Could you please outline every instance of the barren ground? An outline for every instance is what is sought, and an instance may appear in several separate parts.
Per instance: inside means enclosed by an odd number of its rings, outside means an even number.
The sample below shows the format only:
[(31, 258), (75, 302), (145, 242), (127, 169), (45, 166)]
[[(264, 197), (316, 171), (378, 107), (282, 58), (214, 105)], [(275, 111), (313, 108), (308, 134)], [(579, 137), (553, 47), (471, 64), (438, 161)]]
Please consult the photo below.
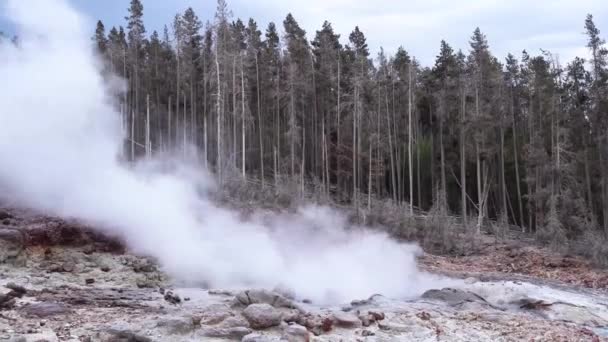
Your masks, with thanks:
[(160, 271), (154, 261), (129, 254), (120, 244), (75, 223), (37, 215), (24, 210), (0, 209), (0, 340), (17, 341), (291, 341), (608, 341), (608, 273), (592, 267), (588, 262), (573, 256), (562, 257), (534, 246), (511, 243), (496, 244), (489, 237), (478, 254), (461, 257), (449, 257), (426, 254), (420, 258), (421, 270), (452, 277), (451, 288), (431, 290), (415, 298), (388, 298), (378, 295), (367, 298), (353, 298), (353, 302), (334, 307), (324, 307), (293, 296), (288, 290), (186, 288), (173, 283)]

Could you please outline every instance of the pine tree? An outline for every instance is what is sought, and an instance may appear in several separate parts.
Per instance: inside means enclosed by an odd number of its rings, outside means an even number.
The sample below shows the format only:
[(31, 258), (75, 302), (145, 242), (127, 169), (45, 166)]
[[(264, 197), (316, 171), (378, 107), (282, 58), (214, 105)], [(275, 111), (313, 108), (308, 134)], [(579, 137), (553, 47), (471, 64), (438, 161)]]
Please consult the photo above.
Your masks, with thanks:
[(597, 153), (599, 157), (599, 166), (601, 178), (601, 188), (600, 199), (602, 206), (602, 223), (605, 233), (608, 233), (608, 173), (606, 170), (606, 144), (608, 141), (606, 138), (607, 127), (605, 114), (608, 110), (608, 100), (606, 99), (608, 94), (608, 50), (605, 46), (605, 40), (600, 37), (600, 32), (593, 20), (593, 16), (589, 14), (585, 21), (585, 27), (588, 39), (587, 46), (591, 52), (592, 85), (591, 86), (592, 110), (590, 113), (590, 118), (594, 135), (594, 139), (597, 145)]
[(106, 37), (105, 31), (105, 27), (101, 20), (100, 19), (97, 23), (94, 37), (93, 38), (96, 44), (97, 52), (103, 55), (105, 54), (107, 50), (108, 40)]

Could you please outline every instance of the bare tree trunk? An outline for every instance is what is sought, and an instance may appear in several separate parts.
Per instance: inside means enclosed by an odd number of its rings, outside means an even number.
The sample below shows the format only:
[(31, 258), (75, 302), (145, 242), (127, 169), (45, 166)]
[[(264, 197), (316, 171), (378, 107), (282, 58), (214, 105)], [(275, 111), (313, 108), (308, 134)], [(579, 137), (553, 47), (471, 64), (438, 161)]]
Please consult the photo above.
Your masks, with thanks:
[(134, 161), (135, 159), (135, 114), (134, 110), (131, 110), (131, 156), (131, 161)]
[(302, 139), (301, 158), (300, 179), (302, 197), (304, 197), (305, 193), (305, 185), (304, 181), (305, 167), (305, 145), (306, 147), (305, 140), (305, 125), (303, 125), (302, 130)]
[[(533, 167), (529, 167), (529, 173), (527, 179), (528, 195), (527, 207), (528, 205), (528, 231), (532, 233), (534, 219), (533, 221), (534, 213), (533, 204), (534, 194), (533, 189), (533, 185), (536, 179), (532, 177), (537, 175), (533, 171)], [(530, 101), (530, 110), (528, 114), (529, 140), (529, 145), (531, 145), (535, 142), (533, 140), (534, 130), (534, 124), (532, 108), (532, 101)]]
[(321, 157), (322, 166), (321, 179), (323, 188), (326, 193), (329, 185), (325, 172), (326, 159), (327, 159), (326, 151), (325, 147), (326, 145), (325, 126), (325, 122), (324, 117), (322, 121), (321, 119), (321, 141), (322, 139), (321, 146), (322, 150), (321, 152), (322, 156)]
[(273, 152), (273, 161), (275, 173), (274, 174), (274, 178), (275, 188), (278, 184), (278, 169), (277, 150), (275, 145)]
[(357, 219), (360, 219), (358, 214), (360, 205), (359, 200), (359, 193), (362, 185), (361, 179), (363, 171), (361, 165), (361, 158), (359, 157), (362, 152), (361, 143), (361, 122), (362, 110), (361, 89), (359, 89), (357, 97), (357, 104), (359, 107), (357, 111), (356, 130), (356, 139), (357, 143), (356, 147), (356, 165), (357, 169), (356, 176), (356, 192), (357, 196), (356, 199)]
[(255, 60), (256, 66), (256, 79), (257, 87), (256, 85), (257, 93), (257, 105), (258, 127), (259, 144), (260, 152), (260, 165), (261, 179), (262, 189), (265, 185), (265, 181), (264, 158), (264, 146), (262, 136), (261, 106), (260, 85), (259, 74), (258, 57), (256, 52)]
[(409, 66), (408, 79), (409, 77), (408, 84), (408, 165), (409, 187), (409, 202), (410, 216), (413, 216), (413, 169), (412, 146), (413, 142), (412, 123), (412, 103), (413, 99), (412, 92), (412, 66), (411, 62)]
[(237, 131), (236, 127), (237, 119), (237, 106), (236, 101), (237, 97), (236, 84), (236, 56), (233, 57), (232, 84), (232, 143), (232, 151), (231, 158), (233, 166), (236, 170), (237, 162), (237, 135), (236, 131)]
[(446, 179), (445, 162), (445, 156), (443, 138), (443, 123), (444, 119), (447, 115), (446, 105), (445, 100), (445, 90), (442, 99), (443, 104), (442, 107), (442, 115), (439, 119), (439, 127), (440, 125), (439, 132), (440, 156), (441, 166), (440, 164), (441, 170), (441, 185), (440, 194), (441, 198), (439, 199), (442, 210), (447, 210), (447, 199), (446, 195), (447, 189)]
[(585, 138), (584, 162), (586, 190), (588, 206), (590, 210), (591, 213), (594, 213), (593, 197), (592, 196), (590, 174), (589, 160), (588, 153), (589, 153), (586, 139)]
[(523, 232), (525, 232), (525, 227), (523, 210), (521, 188), (520, 182), (519, 163), (519, 156), (517, 145), (517, 135), (515, 115), (513, 99), (513, 95), (511, 94), (511, 102), (510, 106), (511, 108), (512, 124), (513, 140), (512, 138), (513, 146), (513, 151), (515, 167), (516, 182), (517, 196), (519, 216), (519, 222), (521, 226)]
[[(422, 188), (421, 175), (420, 170), (421, 172), (420, 161), (420, 151), (419, 146), (420, 145), (416, 144), (416, 162), (417, 168), (416, 166), (417, 184), (417, 204), (419, 208), (422, 208)], [(418, 139), (420, 136), (420, 128), (418, 124), (417, 127), (416, 131), (418, 132), (417, 137)]]
[(394, 134), (395, 150), (395, 160), (396, 182), (396, 196), (397, 202), (401, 202), (403, 198), (402, 193), (402, 186), (403, 188), (402, 179), (402, 168), (400, 148), (398, 137), (397, 138), (398, 127), (396, 119), (395, 104), (395, 97), (394, 82), (391, 82), (391, 97), (392, 101), (391, 106), (391, 120), (393, 127), (392, 131)]
[(183, 133), (183, 143), (182, 141), (183, 156), (186, 157), (187, 135), (187, 125), (186, 123), (187, 111), (186, 107), (187, 101), (186, 93), (184, 91), (183, 96), (183, 124), (182, 122), (183, 128), (182, 127)]
[[(483, 209), (483, 197), (481, 161), (480, 156), (480, 152), (481, 154), (478, 138), (475, 139), (476, 158), (477, 180), (478, 204), (478, 214), (477, 233), (480, 233), (481, 226), (483, 219), (484, 210)], [(479, 90), (476, 84), (475, 95), (476, 116), (479, 118), (480, 113), (479, 102)]]
[(467, 214), (467, 203), (466, 180), (466, 146), (465, 142), (466, 128), (466, 101), (465, 92), (463, 88), (461, 95), (461, 117), (460, 140), (461, 149), (460, 156), (461, 171), (460, 169), (461, 196), (461, 200), (463, 223), (466, 229), (468, 225)]
[(290, 70), (291, 74), (290, 79), (290, 131), (291, 129), (290, 136), (290, 149), (291, 171), (291, 177), (294, 178), (295, 176), (295, 99), (293, 79), (295, 73), (293, 65), (290, 65)]
[(429, 126), (431, 127), (430, 138), (431, 139), (430, 146), (431, 150), (430, 157), (430, 172), (431, 178), (430, 176), (431, 185), (430, 189), (431, 201), (431, 205), (434, 201), (435, 191), (435, 146), (435, 140), (433, 132), (433, 108), (431, 103), (429, 106)]
[(340, 133), (341, 131), (340, 127), (341, 105), (341, 69), (340, 65), (341, 57), (338, 52), (338, 58), (337, 91), (337, 99), (336, 118), (337, 122), (336, 129), (336, 133), (337, 137), (336, 142), (335, 156), (336, 160), (336, 189), (338, 194), (340, 190), (341, 181), (340, 170), (340, 159), (341, 137)]
[(181, 63), (180, 62), (180, 47), (181, 43), (178, 35), (177, 39), (176, 54), (176, 60), (177, 64), (176, 68), (176, 90), (175, 113), (175, 142), (174, 140), (175, 146), (173, 147), (177, 148), (179, 141), (178, 127), (180, 108), (179, 109), (180, 95), (180, 78), (181, 74), (180, 67)]
[(180, 100), (181, 92), (178, 91), (176, 99), (176, 106), (175, 111), (176, 109), (175, 116), (175, 130), (174, 134), (175, 142), (175, 146), (176, 150), (179, 146), (180, 142), (180, 128), (179, 124), (180, 112)]
[(318, 154), (318, 143), (316, 138), (317, 136), (318, 123), (317, 125), (318, 117), (318, 107), (316, 85), (316, 80), (315, 75), (313, 54), (310, 54), (311, 68), (312, 81), (313, 107), (313, 120), (312, 129), (310, 134), (313, 139), (311, 139), (312, 146), (311, 151), (313, 155), (312, 161), (313, 161), (312, 165), (313, 174), (317, 175), (318, 169), (318, 161), (316, 157)]
[(369, 145), (368, 149), (369, 153), (369, 158), (368, 177), (368, 211), (371, 211), (371, 203), (372, 183), (372, 146), (371, 142), (367, 145)]
[(393, 147), (391, 128), (390, 115), (388, 101), (388, 96), (385, 91), (386, 112), (387, 124), (388, 129), (389, 147), (390, 156), (391, 170), (391, 183), (392, 187), (391, 192), (393, 201), (397, 201), (396, 194), (397, 196), (396, 189), (396, 182), (395, 161)]
[[(124, 121), (128, 123), (128, 115), (127, 100), (128, 102), (127, 96), (128, 92), (124, 90), (123, 95), (123, 104), (124, 108), (123, 109)], [(126, 48), (123, 48), (123, 74), (126, 80), (127, 80), (127, 85), (129, 82), (127, 73), (126, 62)]]
[(356, 150), (357, 144), (357, 131), (358, 107), (358, 91), (359, 91), (357, 83), (355, 86), (354, 107), (352, 133), (352, 170), (353, 202), (354, 206), (358, 209), (357, 196), (357, 148)]
[(222, 178), (222, 161), (221, 130), (221, 122), (222, 114), (221, 97), (222, 99), (221, 91), (220, 68), (217, 44), (215, 44), (215, 59), (217, 79), (217, 101), (216, 105), (217, 113), (217, 134), (216, 138), (217, 142), (217, 149), (216, 166), (220, 182), (221, 184)]
[(196, 123), (196, 105), (195, 90), (193, 77), (191, 77), (190, 90), (190, 133), (188, 138), (190, 143), (196, 147), (197, 146), (196, 141), (196, 136), (195, 134), (197, 126)]
[(150, 158), (151, 156), (151, 150), (150, 129), (150, 115), (149, 98), (149, 94), (147, 94), (146, 97), (146, 119), (145, 140), (145, 144), (146, 158)]
[(241, 58), (241, 103), (242, 111), (241, 122), (242, 152), (241, 150), (242, 158), (242, 177), (245, 178), (246, 176), (246, 141), (245, 120), (246, 122), (245, 113), (245, 87), (243, 66), (242, 55)]
[(281, 139), (280, 130), (281, 126), (280, 109), (280, 103), (281, 99), (280, 94), (280, 64), (277, 64), (277, 69), (276, 92), (276, 141), (274, 153), (275, 157), (275, 186), (277, 184), (280, 169), (279, 168), (279, 161), (281, 157)]
[[(502, 215), (506, 216), (508, 222), (507, 192), (505, 177), (505, 164), (504, 149), (505, 151), (504, 142), (504, 133), (503, 120), (501, 120), (500, 125), (499, 131), (500, 137), (500, 162), (501, 166), (500, 175), (501, 197), (502, 203), (501, 201), (502, 207)], [(501, 117), (502, 119), (502, 112)]]
[[(601, 141), (598, 145), (599, 159), (599, 164), (601, 176), (601, 194), (602, 206), (603, 228), (606, 233), (608, 233), (608, 200), (606, 190), (607, 186), (606, 182), (604, 157), (603, 149), (602, 144), (606, 142)], [(600, 139), (603, 140), (605, 139)]]
[(171, 145), (171, 139), (172, 121), (172, 114), (171, 109), (172, 111), (172, 98), (173, 97), (169, 96), (168, 101), (168, 121), (167, 140), (167, 145)]
[(330, 186), (329, 169), (329, 156), (327, 142), (327, 136), (325, 126), (325, 120), (322, 121), (323, 141), (323, 149), (325, 158), (324, 163), (324, 178), (326, 183), (325, 188), (327, 195), (329, 195)]
[(208, 141), (207, 122), (207, 118), (206, 114), (203, 118), (203, 135), (204, 133), (203, 141), (204, 147), (203, 145), (204, 153), (204, 165), (206, 170), (208, 170)]

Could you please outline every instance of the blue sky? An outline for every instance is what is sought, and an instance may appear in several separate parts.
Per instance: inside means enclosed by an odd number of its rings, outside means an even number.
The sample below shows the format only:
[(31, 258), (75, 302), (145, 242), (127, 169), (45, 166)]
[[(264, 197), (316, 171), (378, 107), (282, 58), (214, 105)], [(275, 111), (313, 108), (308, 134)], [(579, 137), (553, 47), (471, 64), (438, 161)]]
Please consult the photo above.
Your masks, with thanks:
[[(450, 1), (440, 0), (304, 0), (227, 0), (234, 18), (254, 18), (263, 29), (270, 20), (280, 24), (289, 11), (312, 38), (324, 20), (330, 20), (344, 42), (356, 24), (366, 35), (372, 53), (376, 54), (381, 46), (391, 54), (401, 45), (425, 65), (431, 65), (438, 51), (440, 39), (444, 39), (456, 49), (468, 50), (468, 39), (477, 25), (487, 36), (493, 53), (502, 60), (509, 51), (518, 56), (523, 48), (534, 54), (540, 53), (541, 48), (557, 53), (564, 64), (575, 55), (587, 56), (583, 24), (587, 13), (592, 13), (603, 37), (608, 38), (608, 7), (603, 0), (454, 0)], [(149, 32), (155, 29), (161, 31), (164, 24), (169, 24), (175, 14), (191, 6), (203, 21), (212, 20), (216, 4), (216, 0), (143, 0), (146, 25)], [(128, 0), (67, 0), (88, 17), (91, 22), (92, 33), (96, 19), (101, 19), (109, 28), (113, 25), (124, 25), (124, 17), (127, 13)], [(15, 31), (4, 18), (0, 18), (0, 30)]]

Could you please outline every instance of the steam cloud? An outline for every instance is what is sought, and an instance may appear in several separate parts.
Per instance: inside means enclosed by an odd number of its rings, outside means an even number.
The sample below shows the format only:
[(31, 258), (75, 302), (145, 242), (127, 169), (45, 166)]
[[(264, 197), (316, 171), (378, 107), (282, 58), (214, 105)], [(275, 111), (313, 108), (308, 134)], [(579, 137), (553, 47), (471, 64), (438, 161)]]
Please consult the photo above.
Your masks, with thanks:
[(345, 219), (330, 209), (312, 206), (303, 208), (294, 216), (276, 215), (268, 219), (241, 221), (235, 212), (218, 207), (202, 194), (214, 183), (198, 169), (183, 165), (168, 171), (157, 171), (164, 161), (153, 161), (130, 168), (117, 162), (122, 139), (119, 116), (112, 103), (117, 83), (110, 85), (100, 77), (98, 62), (91, 50), (90, 29), (84, 19), (63, 0), (45, 0), (33, 1), (9, 0), (3, 11), (19, 27), (20, 47), (0, 43), (0, 188), (14, 201), (55, 215), (78, 218), (108, 232), (122, 236), (134, 251), (155, 256), (168, 273), (178, 280), (205, 282), (220, 288), (285, 286), (294, 290), (298, 296), (326, 303), (363, 298), (375, 293), (396, 297), (414, 296), (433, 284), (432, 278), (417, 271), (415, 260), (418, 249), (415, 245), (400, 244), (379, 233), (347, 232)]

